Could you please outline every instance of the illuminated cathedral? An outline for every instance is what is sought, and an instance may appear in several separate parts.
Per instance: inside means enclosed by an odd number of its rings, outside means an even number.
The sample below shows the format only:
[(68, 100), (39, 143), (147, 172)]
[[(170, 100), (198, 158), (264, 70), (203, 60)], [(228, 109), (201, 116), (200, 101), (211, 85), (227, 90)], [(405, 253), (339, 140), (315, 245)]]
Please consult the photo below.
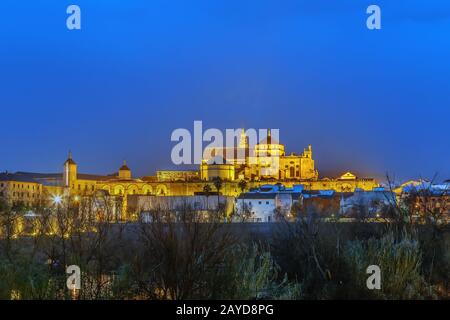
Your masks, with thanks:
[(122, 198), (125, 208), (128, 195), (175, 196), (189, 196), (203, 193), (207, 185), (215, 192), (213, 180), (219, 178), (223, 181), (220, 193), (227, 196), (237, 196), (243, 192), (241, 181), (246, 181), (246, 189), (258, 187), (265, 184), (273, 184), (280, 183), (288, 187), (301, 184), (307, 190), (334, 190), (338, 192), (352, 192), (357, 189), (369, 191), (379, 186), (374, 178), (359, 178), (350, 172), (344, 174), (336, 178), (320, 178), (315, 166), (311, 144), (299, 154), (286, 154), (284, 145), (275, 139), (269, 131), (266, 137), (251, 148), (243, 130), (237, 147), (231, 149), (223, 148), (212, 148), (204, 152), (205, 156), (198, 170), (187, 170), (157, 171), (155, 176), (134, 177), (131, 170), (125, 160), (116, 172), (108, 175), (103, 175), (80, 173), (77, 164), (70, 153), (63, 166), (63, 172), (50, 174), (25, 172), (7, 173), (0, 174), (0, 196), (7, 198), (12, 203), (21, 202), (31, 205), (40, 199), (60, 194), (74, 196), (91, 195), (99, 191), (109, 195)]
[(216, 177), (231, 181), (236, 180), (258, 181), (265, 180), (275, 180), (279, 181), (292, 180), (317, 180), (319, 176), (318, 172), (315, 168), (315, 164), (312, 155), (312, 148), (310, 144), (301, 154), (292, 153), (286, 156), (285, 150), (285, 146), (272, 137), (270, 129), (268, 131), (267, 136), (254, 146), (250, 146), (244, 128), (242, 130), (237, 148), (208, 148), (204, 151), (205, 156), (200, 167), (201, 180), (210, 180)]

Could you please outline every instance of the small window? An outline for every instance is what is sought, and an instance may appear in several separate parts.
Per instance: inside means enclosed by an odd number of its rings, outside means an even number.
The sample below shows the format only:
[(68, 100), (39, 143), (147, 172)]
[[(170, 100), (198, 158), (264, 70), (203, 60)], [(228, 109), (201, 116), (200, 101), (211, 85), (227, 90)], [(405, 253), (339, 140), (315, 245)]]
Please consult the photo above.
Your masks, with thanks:
[(269, 205), (269, 201), (266, 201), (266, 205)]
[(262, 201), (259, 201), (260, 206), (262, 203)]

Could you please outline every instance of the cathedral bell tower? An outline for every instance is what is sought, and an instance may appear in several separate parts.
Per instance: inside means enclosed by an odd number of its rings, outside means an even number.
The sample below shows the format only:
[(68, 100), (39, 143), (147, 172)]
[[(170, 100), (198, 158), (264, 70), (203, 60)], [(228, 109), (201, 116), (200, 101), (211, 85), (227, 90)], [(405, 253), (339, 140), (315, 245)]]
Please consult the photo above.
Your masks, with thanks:
[(76, 162), (72, 159), (72, 153), (69, 151), (68, 159), (65, 161), (64, 166), (63, 178), (64, 186), (66, 187), (70, 187), (77, 179), (77, 166)]

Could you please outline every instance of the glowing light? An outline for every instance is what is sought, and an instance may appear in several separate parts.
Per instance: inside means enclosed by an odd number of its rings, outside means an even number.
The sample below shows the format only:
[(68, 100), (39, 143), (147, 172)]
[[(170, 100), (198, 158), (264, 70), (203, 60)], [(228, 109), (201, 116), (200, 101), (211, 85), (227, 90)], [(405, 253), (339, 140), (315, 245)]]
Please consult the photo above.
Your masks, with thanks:
[(78, 202), (80, 200), (79, 196), (75, 196), (74, 199), (75, 202)]
[(62, 203), (62, 197), (58, 195), (54, 195), (56, 196), (53, 196), (53, 203), (58, 205)]

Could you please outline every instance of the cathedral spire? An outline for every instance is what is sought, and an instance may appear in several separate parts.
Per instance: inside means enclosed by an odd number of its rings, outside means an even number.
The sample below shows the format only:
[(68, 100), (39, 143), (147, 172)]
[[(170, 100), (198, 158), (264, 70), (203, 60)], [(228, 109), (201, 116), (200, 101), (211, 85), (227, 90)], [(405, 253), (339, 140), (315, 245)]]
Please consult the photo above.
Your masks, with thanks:
[(69, 150), (68, 157), (68, 158), (65, 163), (68, 164), (76, 165), (74, 164), (76, 164), (73, 159), (71, 150)]

